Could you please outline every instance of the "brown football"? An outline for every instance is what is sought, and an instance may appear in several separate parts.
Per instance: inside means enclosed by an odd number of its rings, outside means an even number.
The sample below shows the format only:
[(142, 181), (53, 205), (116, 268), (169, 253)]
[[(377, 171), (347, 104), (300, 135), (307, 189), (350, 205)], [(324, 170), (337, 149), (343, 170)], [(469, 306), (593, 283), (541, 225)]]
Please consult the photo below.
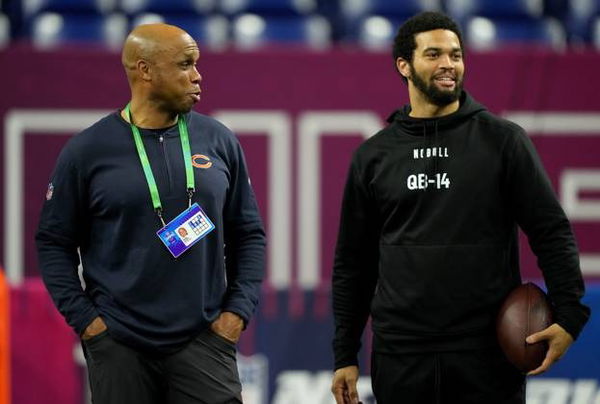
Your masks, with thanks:
[(514, 289), (507, 297), (503, 303), (498, 314), (496, 326), (498, 341), (508, 360), (522, 372), (527, 372), (540, 366), (546, 355), (548, 347), (546, 342), (541, 342), (534, 344), (529, 344), (524, 340), (530, 335), (549, 327), (552, 323), (552, 310), (546, 295), (538, 286), (532, 283), (526, 283)]

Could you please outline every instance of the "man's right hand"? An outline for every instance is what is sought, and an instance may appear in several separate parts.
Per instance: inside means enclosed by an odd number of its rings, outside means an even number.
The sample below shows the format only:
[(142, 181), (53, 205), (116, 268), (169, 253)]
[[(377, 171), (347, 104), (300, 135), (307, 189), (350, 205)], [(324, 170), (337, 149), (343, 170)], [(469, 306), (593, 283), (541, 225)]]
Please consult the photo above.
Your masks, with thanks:
[(107, 327), (102, 318), (98, 316), (90, 323), (82, 334), (81, 339), (85, 341), (92, 338), (97, 335), (98, 335), (107, 329)]
[(335, 371), (331, 389), (337, 404), (359, 404), (359, 399), (357, 389), (357, 383), (359, 375), (359, 371), (357, 366), (349, 366), (340, 368)]

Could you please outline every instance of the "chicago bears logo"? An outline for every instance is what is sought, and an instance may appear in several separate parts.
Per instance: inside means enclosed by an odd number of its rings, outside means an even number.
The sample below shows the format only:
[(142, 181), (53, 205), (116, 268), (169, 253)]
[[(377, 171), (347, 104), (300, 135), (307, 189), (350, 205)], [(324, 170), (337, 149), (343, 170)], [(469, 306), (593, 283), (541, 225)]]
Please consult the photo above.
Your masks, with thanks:
[(207, 169), (211, 167), (212, 166), (212, 162), (211, 162), (209, 157), (205, 155), (201, 154), (196, 154), (192, 156), (192, 165), (197, 168)]

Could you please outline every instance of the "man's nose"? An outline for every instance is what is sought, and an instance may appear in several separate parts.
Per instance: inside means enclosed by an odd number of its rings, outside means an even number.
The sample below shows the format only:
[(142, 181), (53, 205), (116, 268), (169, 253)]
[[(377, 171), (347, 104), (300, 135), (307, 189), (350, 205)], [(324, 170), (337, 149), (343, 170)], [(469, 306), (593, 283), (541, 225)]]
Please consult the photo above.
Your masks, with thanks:
[(193, 69), (193, 73), (191, 77), (191, 81), (196, 84), (199, 84), (202, 80), (203, 79), (202, 76), (199, 72), (195, 66)]
[(440, 66), (446, 68), (454, 68), (454, 62), (451, 57), (450, 55), (443, 55), (440, 59)]

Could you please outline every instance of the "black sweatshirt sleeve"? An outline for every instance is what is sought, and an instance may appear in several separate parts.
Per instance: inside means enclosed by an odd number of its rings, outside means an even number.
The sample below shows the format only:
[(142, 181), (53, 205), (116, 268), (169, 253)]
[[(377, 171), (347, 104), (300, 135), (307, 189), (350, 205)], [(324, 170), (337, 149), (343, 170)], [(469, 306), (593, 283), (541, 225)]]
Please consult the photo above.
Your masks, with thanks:
[(44, 282), (56, 306), (67, 322), (80, 335), (93, 319), (98, 316), (97, 310), (82, 288), (78, 275), (78, 266), (80, 261), (78, 251), (81, 244), (82, 228), (85, 224), (85, 186), (80, 173), (75, 166), (69, 150), (66, 146), (60, 155), (55, 169), (51, 177), (51, 189), (48, 193), (42, 211), (36, 239), (40, 269)]
[(253, 190), (251, 186), (245, 161), (241, 147), (236, 141), (230, 159), (230, 187), (227, 201), (224, 211), (226, 268), (228, 285), (223, 310), (237, 313), (247, 323), (252, 315), (258, 302), (260, 287), (264, 274), (266, 237)]
[(344, 193), (341, 212), (340, 225), (334, 262), (332, 286), (333, 310), (335, 325), (335, 333), (333, 344), (335, 359), (335, 369), (358, 364), (357, 355), (361, 345), (361, 336), (369, 315), (370, 307), (377, 281), (379, 233), (376, 207), (365, 185), (359, 177), (355, 158), (349, 171)]
[(584, 292), (584, 285), (580, 268), (578, 252), (575, 239), (569, 222), (557, 199), (546, 173), (531, 141), (521, 129), (515, 137), (508, 158), (508, 183), (511, 206), (518, 223), (527, 236), (532, 250), (537, 257), (538, 265), (542, 271), (555, 312), (555, 321), (576, 339), (589, 317), (591, 310), (580, 302)]

